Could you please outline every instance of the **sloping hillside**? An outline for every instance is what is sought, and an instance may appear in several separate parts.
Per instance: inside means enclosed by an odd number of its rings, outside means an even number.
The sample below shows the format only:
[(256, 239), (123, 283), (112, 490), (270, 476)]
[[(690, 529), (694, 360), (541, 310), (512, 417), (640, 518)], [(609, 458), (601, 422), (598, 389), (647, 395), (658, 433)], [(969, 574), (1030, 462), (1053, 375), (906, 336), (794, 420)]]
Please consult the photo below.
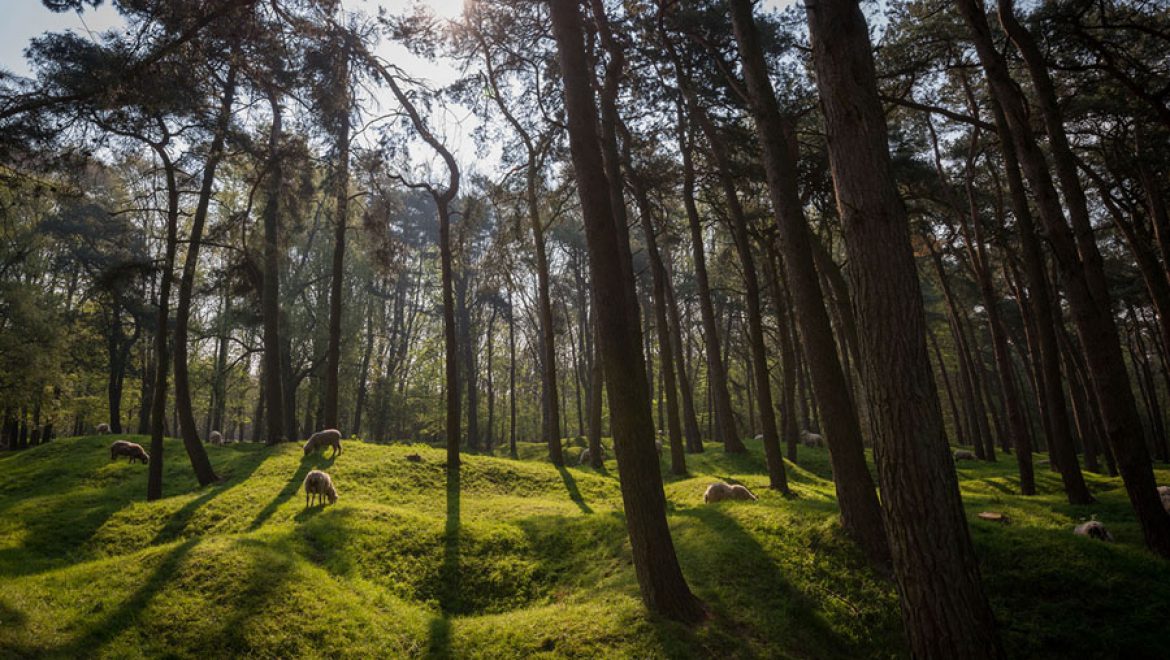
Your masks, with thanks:
[[(789, 464), (796, 499), (766, 492), (758, 443), (748, 457), (728, 457), (715, 447), (688, 459), (692, 477), (667, 482), (671, 524), (684, 572), (713, 613), (707, 623), (691, 630), (647, 616), (640, 604), (629, 558), (614, 464), (599, 473), (586, 468), (555, 469), (533, 445), (521, 453), (529, 460), (468, 455), (456, 479), (448, 478), (441, 449), (347, 442), (340, 458), (303, 457), (299, 445), (208, 447), (223, 483), (197, 489), (178, 441), (167, 443), (166, 498), (144, 503), (146, 467), (108, 460), (108, 436), (66, 439), (0, 459), (0, 657), (158, 656), (363, 657), (884, 657), (904, 655), (893, 585), (868, 569), (834, 524), (835, 505), (824, 451), (802, 449), (802, 467)], [(1016, 657), (1170, 656), (1170, 566), (1145, 553), (1117, 480), (1092, 478), (1099, 505), (1069, 508), (1059, 496), (1055, 474), (1040, 474), (1041, 496), (1027, 499), (1014, 495), (1011, 459), (996, 465), (965, 465), (960, 472), (976, 545), (1009, 652)], [(314, 466), (329, 470), (341, 491), (338, 505), (307, 510), (299, 482)], [(702, 490), (715, 478), (743, 482), (760, 495), (760, 502), (702, 505)], [(1106, 523), (1119, 541), (1111, 545), (1071, 536), (1071, 525), (1092, 513)], [(973, 518), (985, 508), (1009, 513), (1013, 523), (1005, 527)]]

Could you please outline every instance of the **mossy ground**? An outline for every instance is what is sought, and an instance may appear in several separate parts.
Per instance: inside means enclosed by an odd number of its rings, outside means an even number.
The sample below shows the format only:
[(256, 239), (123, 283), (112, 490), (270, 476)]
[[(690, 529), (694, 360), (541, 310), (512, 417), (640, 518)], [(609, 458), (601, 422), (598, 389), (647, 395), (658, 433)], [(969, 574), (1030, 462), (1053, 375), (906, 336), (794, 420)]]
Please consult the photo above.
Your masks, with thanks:
[[(799, 465), (788, 464), (795, 499), (767, 491), (760, 446), (749, 440), (749, 456), (727, 456), (716, 445), (688, 458), (689, 478), (666, 477), (669, 517), (680, 561), (692, 587), (712, 611), (707, 623), (688, 629), (646, 614), (640, 603), (629, 554), (614, 463), (599, 471), (576, 467), (558, 469), (543, 460), (544, 446), (521, 444), (520, 459), (468, 455), (456, 478), (447, 475), (444, 451), (424, 446), (382, 446), (350, 441), (336, 461), (318, 455), (303, 459), (299, 445), (208, 447), (222, 483), (198, 489), (178, 441), (166, 442), (165, 498), (144, 503), (146, 467), (109, 461), (106, 436), (65, 439), (0, 459), (0, 657), (547, 657), (894, 657), (906, 655), (893, 585), (872, 571), (838, 529), (826, 452), (802, 447)], [(1146, 553), (1119, 480), (1089, 476), (1099, 504), (1072, 508), (1061, 498), (1057, 474), (1040, 471), (1038, 497), (1019, 497), (1010, 455), (996, 464), (962, 464), (959, 473), (982, 571), (1009, 654), (1015, 657), (1170, 657), (1170, 564)], [(315, 466), (331, 472), (342, 496), (336, 506), (306, 510), (300, 480)], [(760, 495), (759, 503), (702, 504), (702, 491), (714, 479), (741, 481)], [(1071, 536), (1072, 525), (1092, 514), (1107, 524), (1118, 543), (1108, 544)], [(1012, 516), (1008, 526), (976, 520), (975, 513), (989, 508)], [(1158, 481), (1170, 484), (1170, 472), (1162, 469)]]

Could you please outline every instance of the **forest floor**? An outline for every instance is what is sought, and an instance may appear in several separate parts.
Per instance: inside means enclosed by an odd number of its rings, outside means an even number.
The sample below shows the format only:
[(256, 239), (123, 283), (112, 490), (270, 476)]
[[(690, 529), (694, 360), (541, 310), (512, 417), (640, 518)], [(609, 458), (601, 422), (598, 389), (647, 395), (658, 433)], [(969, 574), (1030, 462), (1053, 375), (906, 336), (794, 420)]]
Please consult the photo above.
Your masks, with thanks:
[[(346, 442), (341, 457), (303, 456), (299, 445), (207, 447), (223, 482), (198, 489), (179, 441), (166, 442), (165, 498), (145, 503), (146, 466), (109, 461), (109, 436), (71, 438), (0, 457), (0, 657), (231, 657), (702, 657), (819, 658), (898, 657), (907, 655), (893, 585), (871, 570), (839, 531), (826, 451), (802, 448), (799, 465), (788, 464), (794, 499), (767, 491), (760, 444), (749, 441), (749, 456), (728, 456), (715, 445), (687, 458), (690, 478), (666, 478), (670, 525), (684, 573), (712, 613), (707, 623), (689, 629), (648, 615), (638, 600), (613, 460), (602, 470), (552, 467), (540, 445), (521, 445), (521, 459), (468, 455), (456, 478), (448, 477), (442, 449)], [(958, 471), (977, 552), (1008, 652), (1012, 657), (1170, 657), (1170, 564), (1146, 553), (1119, 480), (1088, 475), (1099, 504), (1073, 508), (1060, 496), (1058, 475), (1040, 470), (1037, 497), (1018, 497), (1012, 457), (1003, 455), (998, 464), (964, 463)], [(341, 495), (336, 506), (306, 509), (300, 482), (313, 467), (330, 471)], [(760, 495), (759, 501), (703, 505), (703, 489), (715, 479), (741, 482)], [(1073, 525), (1092, 514), (1105, 523), (1118, 540), (1113, 545), (1071, 535)], [(1009, 514), (1008, 526), (978, 520), (983, 509)], [(1170, 471), (1161, 466), (1158, 483), (1170, 483)]]

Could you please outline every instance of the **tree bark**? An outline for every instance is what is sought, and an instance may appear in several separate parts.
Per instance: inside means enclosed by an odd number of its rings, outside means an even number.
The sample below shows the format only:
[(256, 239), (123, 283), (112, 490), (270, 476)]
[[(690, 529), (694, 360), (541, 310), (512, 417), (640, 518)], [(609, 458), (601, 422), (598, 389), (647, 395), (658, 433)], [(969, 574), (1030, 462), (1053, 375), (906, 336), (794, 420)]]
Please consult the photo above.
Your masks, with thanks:
[(860, 328), (863, 374), (875, 438), (875, 451), (888, 537), (911, 653), (917, 657), (1004, 658), (991, 608), (984, 593), (943, 428), (940, 404), (926, 349), (924, 311), (906, 214), (891, 174), (885, 118), (877, 92), (872, 50), (865, 20), (855, 0), (822, 0), (806, 5), (816, 77), (826, 123), (831, 169), (850, 262), (850, 273)]
[[(1137, 408), (1122, 353), (1119, 335), (1094, 239), (1077, 206), (1076, 192), (1080, 182), (1065, 181), (1066, 175), (1061, 176), (1073, 212), (1074, 228), (1068, 225), (1044, 157), (1032, 135), (1027, 111), (1019, 90), (1011, 78), (1003, 57), (995, 50), (982, 9), (975, 0), (959, 0), (959, 5), (969, 26), (989, 82), (1003, 107), (1023, 169), (1028, 178), (1058, 264), (1061, 276), (1106, 428), (1106, 433), (1148, 547), (1162, 557), (1170, 558), (1170, 518), (1161, 506), (1148, 451), (1142, 441)], [(1063, 128), (1044, 91), (1040, 89), (1041, 105), (1060, 173), (1066, 169), (1061, 163), (1059, 142), (1063, 139)], [(1034, 66), (1033, 83), (1042, 88), (1044, 77)]]
[(729, 0), (730, 13), (759, 138), (772, 205), (779, 231), (779, 244), (787, 287), (795, 304), (796, 318), (809, 364), (814, 392), (822, 418), (845, 528), (873, 562), (883, 566), (890, 563), (890, 550), (885, 537), (878, 500), (865, 459), (860, 423), (838, 352), (817, 274), (809, 232), (799, 197), (794, 126), (782, 114), (769, 78), (763, 50), (753, 16), (751, 0)]
[(610, 196), (611, 189), (602, 160), (597, 124), (597, 113), (591, 86), (580, 13), (575, 0), (549, 0), (552, 29), (557, 44), (561, 68), (573, 166), (584, 219), (592, 269), (592, 282), (596, 299), (608, 302), (597, 307), (604, 370), (609, 396), (615, 448), (634, 565), (644, 603), (654, 612), (678, 621), (695, 622), (704, 617), (703, 605), (689, 590), (678, 563), (665, 514), (665, 500), (655, 447), (648, 388), (644, 377), (644, 363), (632, 279), (624, 275), (632, 270), (628, 243), (621, 243)]
[(330, 287), (328, 340), (326, 355), (323, 428), (339, 429), (339, 377), (341, 350), (343, 292), (349, 193), (350, 125), (350, 93), (349, 66), (350, 54), (348, 46), (343, 46), (338, 58), (335, 76), (340, 109), (335, 119), (336, 123), (334, 137), (337, 152), (334, 188), (335, 209), (334, 232)]
[[(263, 215), (264, 241), (262, 300), (265, 393), (266, 397), (265, 411), (266, 415), (265, 432), (266, 443), (270, 445), (285, 441), (285, 394), (282, 379), (283, 368), (281, 351), (279, 293), (280, 253), (279, 240), (280, 198), (283, 186), (283, 175), (281, 146), (282, 134), (282, 112), (277, 91), (269, 90), (269, 101), (272, 113), (272, 122), (269, 139), (267, 200)], [(292, 434), (296, 429), (287, 429)]]
[(727, 372), (724, 364), (707, 271), (703, 240), (703, 231), (695, 200), (695, 174), (690, 143), (682, 113), (680, 108), (678, 130), (684, 168), (683, 199), (689, 226), (696, 282), (705, 344), (708, 369), (707, 388), (713, 404), (716, 440), (722, 443), (728, 452), (741, 451), (742, 443), (738, 436), (731, 406)]

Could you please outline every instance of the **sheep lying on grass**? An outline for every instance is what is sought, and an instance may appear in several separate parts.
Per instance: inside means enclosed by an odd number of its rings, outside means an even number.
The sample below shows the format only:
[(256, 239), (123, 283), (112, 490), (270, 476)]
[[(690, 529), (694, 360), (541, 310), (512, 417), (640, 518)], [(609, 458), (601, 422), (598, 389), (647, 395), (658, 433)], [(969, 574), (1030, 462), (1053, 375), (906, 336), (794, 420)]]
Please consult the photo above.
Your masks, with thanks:
[(328, 498), (330, 504), (335, 504), (338, 498), (337, 492), (329, 474), (319, 470), (313, 470), (308, 473), (303, 483), (306, 495), (306, 508), (310, 506), (310, 501), (315, 500), (324, 506), (325, 498)]
[(110, 446), (111, 460), (113, 460), (120, 456), (125, 456), (129, 458), (129, 462), (141, 461), (144, 465), (149, 463), (149, 455), (141, 445), (123, 440), (117, 440)]
[(801, 443), (807, 447), (825, 447), (825, 442), (823, 436), (815, 433), (812, 433), (806, 430), (801, 430), (800, 435)]
[(101, 423), (96, 426), (97, 433), (102, 435), (110, 433), (110, 428), (109, 424), (105, 423)]
[(727, 500), (755, 501), (759, 499), (745, 487), (741, 485), (732, 485), (722, 482), (717, 482), (709, 485), (704, 494), (704, 503), (711, 503)]
[(304, 454), (306, 456), (325, 446), (331, 446), (334, 450), (330, 457), (330, 459), (341, 453), (341, 446), (340, 441), (341, 435), (339, 431), (335, 429), (326, 429), (313, 434), (303, 446)]
[(1170, 486), (1160, 486), (1156, 489), (1159, 495), (1164, 509), (1167, 513), (1170, 513)]
[(956, 450), (953, 454), (954, 461), (976, 460), (975, 454), (968, 450)]
[[(589, 448), (585, 448), (579, 456), (579, 465), (585, 465), (589, 463), (591, 459), (591, 453)], [(606, 460), (607, 455), (604, 446), (601, 447), (600, 456), (602, 461)]]
[(1115, 541), (1112, 536), (1101, 522), (1094, 520), (1090, 520), (1074, 527), (1073, 534), (1083, 536), (1109, 542)]
[(225, 444), (222, 434), (218, 431), (212, 430), (208, 437), (208, 442), (213, 445), (221, 445)]

